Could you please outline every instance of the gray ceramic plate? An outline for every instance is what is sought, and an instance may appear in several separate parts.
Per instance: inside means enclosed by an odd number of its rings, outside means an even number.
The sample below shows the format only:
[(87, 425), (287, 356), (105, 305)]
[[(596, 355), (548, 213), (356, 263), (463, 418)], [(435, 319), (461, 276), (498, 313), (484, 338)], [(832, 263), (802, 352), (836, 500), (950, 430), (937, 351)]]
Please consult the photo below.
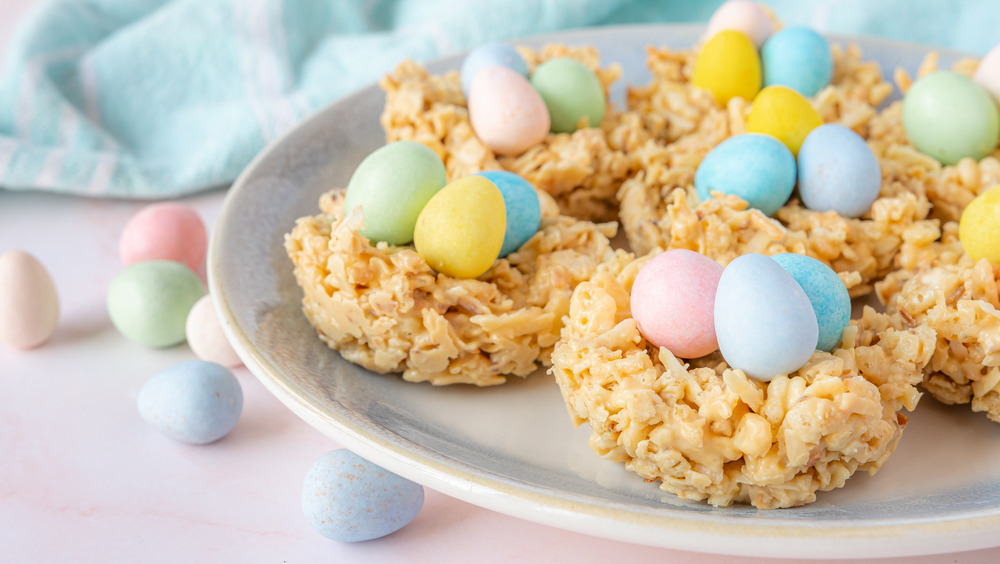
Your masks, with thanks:
[[(317, 196), (334, 186), (345, 186), (357, 162), (384, 142), (378, 119), (385, 98), (374, 84), (337, 102), (311, 117), (259, 156), (231, 189), (212, 237), (209, 274), (211, 290), (228, 335), (248, 367), (272, 393), (307, 422), (359, 454), (403, 476), (460, 499), (501, 512), (558, 527), (631, 542), (704, 552), (783, 557), (849, 557), (924, 554), (1000, 546), (1000, 426), (962, 408), (949, 409), (926, 397), (914, 415), (897, 452), (877, 476), (857, 475), (841, 490), (820, 494), (817, 503), (789, 510), (761, 511), (745, 506), (722, 508), (680, 501), (613, 463), (599, 459), (587, 447), (588, 429), (572, 427), (556, 384), (542, 373), (495, 388), (478, 389), (462, 385), (442, 388), (406, 383), (396, 376), (376, 375), (346, 362), (318, 340), (299, 310), (301, 295), (281, 243), (297, 217), (317, 213)], [(573, 31), (520, 41), (535, 46), (548, 42), (595, 45), (606, 62), (621, 62), (626, 70), (615, 95), (620, 101), (624, 84), (647, 84), (644, 48), (648, 45), (691, 46), (697, 39), (700, 27), (654, 25)], [(866, 56), (879, 62), (887, 74), (899, 64), (914, 73), (927, 48), (858, 37)], [(458, 67), (461, 58), (454, 57), (429, 65), (434, 72)], [(943, 54), (942, 64), (949, 64), (955, 55)]]

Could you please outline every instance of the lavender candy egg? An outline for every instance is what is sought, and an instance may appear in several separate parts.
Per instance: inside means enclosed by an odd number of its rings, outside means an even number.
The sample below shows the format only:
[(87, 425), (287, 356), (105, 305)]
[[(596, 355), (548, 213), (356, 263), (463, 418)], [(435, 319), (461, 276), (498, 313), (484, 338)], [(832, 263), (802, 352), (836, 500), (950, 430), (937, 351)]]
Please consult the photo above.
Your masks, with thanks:
[(137, 399), (139, 413), (147, 423), (169, 437), (182, 442), (194, 444), (207, 444), (222, 438), (234, 428), (240, 416), (243, 403), (243, 394), (239, 382), (228, 369), (216, 363), (197, 360), (191, 360), (174, 365), (154, 375), (142, 387)]
[(502, 258), (517, 250), (538, 231), (541, 219), (541, 213), (538, 195), (532, 184), (518, 174), (501, 170), (493, 170), (477, 173), (497, 186), (503, 197), (506, 210), (506, 224), (505, 233), (499, 257)]
[(482, 45), (470, 51), (463, 61), (460, 70), (461, 87), (464, 94), (468, 98), (472, 81), (478, 72), (490, 66), (504, 66), (516, 72), (527, 79), (528, 75), (528, 67), (522, 56), (513, 46), (500, 42)]
[(793, 253), (783, 253), (770, 257), (789, 273), (801, 287), (811, 302), (818, 324), (818, 337), (816, 349), (830, 352), (841, 343), (843, 329), (849, 324), (852, 304), (847, 288), (837, 274), (827, 265), (811, 257)]
[(805, 137), (798, 154), (798, 171), (799, 193), (806, 208), (817, 211), (834, 211), (843, 216), (855, 218), (867, 213), (880, 193), (882, 177), (879, 161), (863, 138), (852, 130), (837, 124), (826, 124), (815, 128)]

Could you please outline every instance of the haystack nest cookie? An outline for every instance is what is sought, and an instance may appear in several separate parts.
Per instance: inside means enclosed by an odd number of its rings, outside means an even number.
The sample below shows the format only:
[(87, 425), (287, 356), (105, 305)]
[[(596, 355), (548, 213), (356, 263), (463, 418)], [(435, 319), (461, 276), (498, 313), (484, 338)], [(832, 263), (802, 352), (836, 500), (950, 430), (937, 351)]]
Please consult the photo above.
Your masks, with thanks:
[(844, 330), (842, 344), (831, 353), (816, 352), (800, 370), (762, 382), (749, 378), (742, 370), (730, 369), (718, 352), (685, 363), (665, 348), (655, 348), (642, 336), (630, 311), (631, 285), (648, 257), (635, 260), (624, 254), (598, 268), (591, 280), (578, 286), (572, 297), (569, 316), (553, 355), (553, 372), (574, 422), (591, 426), (590, 447), (602, 457), (624, 463), (629, 470), (686, 500), (704, 500), (717, 507), (746, 502), (763, 509), (798, 506), (816, 500), (816, 492), (840, 488), (855, 471), (875, 473), (892, 453), (908, 419), (900, 410), (913, 410), (920, 396), (921, 369), (933, 353), (934, 335), (927, 327), (906, 328), (898, 316), (885, 315), (868, 308)]

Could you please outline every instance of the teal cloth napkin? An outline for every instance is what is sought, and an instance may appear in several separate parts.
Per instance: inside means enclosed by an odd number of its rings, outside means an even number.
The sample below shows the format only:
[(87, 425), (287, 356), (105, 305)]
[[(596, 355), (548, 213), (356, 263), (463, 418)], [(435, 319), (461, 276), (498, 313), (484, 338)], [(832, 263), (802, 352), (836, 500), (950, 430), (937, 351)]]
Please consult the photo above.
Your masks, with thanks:
[[(340, 96), (378, 79), (406, 57), (424, 61), (488, 41), (585, 26), (654, 21), (705, 21), (722, 0), (703, 2), (670, 0), (49, 0), (32, 14), (11, 41), (0, 79), (0, 187), (15, 190), (41, 190), (98, 197), (168, 198), (229, 184), (266, 144), (311, 113)], [(992, 1), (829, 0), (812, 2), (777, 0), (769, 3), (785, 22), (810, 25), (821, 31), (878, 34), (984, 53), (997, 39), (998, 21)]]

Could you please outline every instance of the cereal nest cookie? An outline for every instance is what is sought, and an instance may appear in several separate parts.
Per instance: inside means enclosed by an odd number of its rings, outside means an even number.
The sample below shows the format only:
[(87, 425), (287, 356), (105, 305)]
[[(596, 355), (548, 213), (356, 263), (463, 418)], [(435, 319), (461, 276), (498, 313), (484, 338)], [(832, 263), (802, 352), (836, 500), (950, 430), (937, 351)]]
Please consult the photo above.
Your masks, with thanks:
[(341, 192), (330, 192), (320, 199), (321, 214), (299, 219), (285, 239), (285, 248), (294, 265), (294, 275), (303, 292), (303, 311), (322, 341), (349, 361), (379, 373), (401, 372), (404, 380), (438, 385), (465, 383), (487, 386), (505, 383), (507, 375), (527, 376), (540, 365), (549, 366), (552, 348), (558, 338), (574, 287), (591, 276), (599, 264), (616, 256), (608, 240), (615, 235), (616, 224), (597, 224), (557, 215), (554, 202), (543, 197), (543, 218), (538, 232), (517, 251), (494, 263), (491, 269), (477, 279), (458, 279), (435, 273), (411, 246), (374, 245), (358, 231), (364, 222), (359, 208), (343, 218)]
[(629, 470), (686, 500), (705, 500), (716, 507), (746, 501), (762, 509), (796, 506), (814, 501), (817, 492), (841, 487), (856, 470), (875, 473), (892, 453), (908, 419), (899, 410), (912, 410), (921, 396), (915, 386), (921, 380), (921, 369), (933, 353), (934, 333), (925, 327), (904, 328), (900, 319), (866, 308), (862, 317), (845, 328), (843, 345), (832, 353), (816, 352), (804, 368), (764, 383), (748, 378), (741, 370), (729, 368), (717, 352), (686, 364), (664, 348), (655, 348), (643, 338), (630, 314), (629, 295), (632, 282), (645, 260), (622, 255), (600, 267), (590, 282), (579, 285), (573, 295), (567, 322), (553, 354), (553, 372), (574, 423), (589, 422), (592, 432), (589, 446), (602, 457), (624, 463)]

